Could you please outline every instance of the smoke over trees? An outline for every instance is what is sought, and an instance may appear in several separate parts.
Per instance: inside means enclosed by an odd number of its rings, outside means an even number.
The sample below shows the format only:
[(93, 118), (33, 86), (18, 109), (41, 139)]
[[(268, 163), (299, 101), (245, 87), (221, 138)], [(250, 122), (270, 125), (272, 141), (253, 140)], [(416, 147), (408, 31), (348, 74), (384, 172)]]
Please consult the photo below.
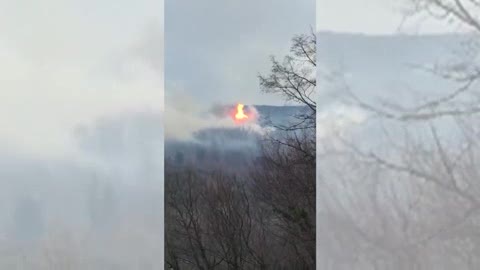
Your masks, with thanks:
[[(295, 121), (287, 125), (278, 125), (276, 130), (257, 137), (257, 150), (253, 156), (244, 156), (247, 162), (222, 163), (222, 167), (202, 168), (187, 165), (179, 166), (178, 156), (165, 156), (165, 232), (166, 238), (165, 269), (220, 269), (315, 269), (315, 158), (316, 154), (315, 141), (315, 47), (315, 34), (297, 36), (292, 41), (291, 54), (281, 63), (272, 57), (272, 70), (268, 76), (259, 76), (261, 89), (265, 92), (284, 96), (286, 100), (290, 100), (305, 107), (300, 113), (293, 115)], [(206, 158), (210, 156), (207, 150), (201, 154)], [(240, 170), (233, 170), (229, 167), (241, 166)]]
[[(455, 24), (474, 33), (463, 35), (462, 51), (447, 60), (439, 59), (433, 64), (419, 63), (413, 67), (433, 75), (444, 85), (455, 85), (445, 93), (437, 89), (427, 98), (421, 98), (422, 92), (416, 91), (414, 101), (407, 104), (393, 94), (390, 99), (374, 102), (366, 101), (349, 85), (342, 83), (348, 101), (370, 113), (369, 121), (363, 130), (350, 136), (338, 136), (335, 140), (337, 147), (323, 147), (319, 160), (319, 211), (318, 251), (319, 269), (477, 269), (480, 264), (478, 257), (480, 243), (478, 238), (479, 188), (479, 111), (480, 102), (478, 88), (478, 42), (480, 10), (477, 1), (412, 0), (409, 16), (426, 15)], [(366, 142), (366, 136), (376, 136), (374, 141)], [(362, 137), (367, 128), (369, 133)]]

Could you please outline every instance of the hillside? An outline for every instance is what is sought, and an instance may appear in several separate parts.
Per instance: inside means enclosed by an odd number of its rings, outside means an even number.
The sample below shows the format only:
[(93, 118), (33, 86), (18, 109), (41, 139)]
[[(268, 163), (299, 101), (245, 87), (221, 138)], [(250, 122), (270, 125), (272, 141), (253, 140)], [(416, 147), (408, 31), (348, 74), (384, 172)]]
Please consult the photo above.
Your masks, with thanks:
[[(203, 168), (231, 168), (234, 170), (240, 170), (254, 160), (259, 150), (257, 142), (261, 139), (261, 135), (256, 131), (244, 126), (237, 126), (239, 127), (205, 128), (196, 132), (193, 136), (193, 140), (188, 141), (176, 140), (165, 140), (165, 158), (171, 165), (182, 166), (193, 166)], [(261, 128), (271, 128), (277, 125), (287, 125), (295, 120), (293, 116), (303, 113), (307, 110), (302, 106), (280, 106), (258, 105), (250, 105), (256, 108), (259, 115), (258, 123)]]

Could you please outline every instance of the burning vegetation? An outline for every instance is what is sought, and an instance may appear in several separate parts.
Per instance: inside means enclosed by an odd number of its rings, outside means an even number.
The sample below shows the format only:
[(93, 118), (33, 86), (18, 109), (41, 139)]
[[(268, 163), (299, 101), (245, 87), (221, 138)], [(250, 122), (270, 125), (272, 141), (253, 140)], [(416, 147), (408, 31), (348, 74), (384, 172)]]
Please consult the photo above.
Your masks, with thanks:
[(242, 103), (238, 103), (235, 107), (230, 114), (231, 118), (233, 119), (235, 123), (240, 124), (246, 123), (247, 121), (251, 121), (255, 119), (253, 110), (247, 107), (243, 104)]

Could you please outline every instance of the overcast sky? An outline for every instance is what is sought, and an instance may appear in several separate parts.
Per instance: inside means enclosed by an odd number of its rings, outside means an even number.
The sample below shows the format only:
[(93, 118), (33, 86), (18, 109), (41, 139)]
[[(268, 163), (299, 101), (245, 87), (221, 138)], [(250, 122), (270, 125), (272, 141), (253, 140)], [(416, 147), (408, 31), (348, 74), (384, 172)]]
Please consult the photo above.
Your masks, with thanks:
[[(413, 68), (414, 65), (422, 66), (434, 64), (457, 63), (471, 58), (471, 51), (465, 51), (468, 38), (464, 39), (457, 35), (444, 34), (468, 29), (458, 24), (451, 24), (448, 28), (446, 23), (430, 19), (426, 16), (409, 19), (402, 24), (403, 16), (408, 0), (397, 1), (389, 0), (317, 0), (317, 30), (324, 32), (319, 35), (317, 45), (319, 66), (326, 72), (334, 72), (339, 76), (337, 80), (325, 80), (325, 76), (317, 79), (324, 82), (318, 88), (320, 115), (318, 121), (339, 115), (343, 117), (362, 120), (350, 123), (362, 122), (367, 113), (355, 107), (349, 94), (343, 90), (347, 89), (365, 103), (380, 106), (387, 104), (394, 104), (400, 108), (414, 108), (430, 100), (434, 100), (447, 95), (459, 86), (452, 82), (420, 69)], [(362, 126), (366, 138), (378, 138), (373, 132), (379, 132), (370, 126)], [(325, 127), (324, 123), (317, 122), (317, 131)], [(419, 34), (414, 36), (403, 34)], [(374, 120), (369, 123), (378, 124)], [(374, 139), (373, 144), (379, 144)]]
[(290, 40), (295, 34), (308, 33), (310, 29), (315, 27), (315, 0), (302, 0), (298, 1), (280, 0), (270, 0), (258, 1), (254, 0), (236, 1), (214, 0), (207, 1), (185, 0), (166, 0), (166, 24), (165, 28), (166, 38), (166, 75), (167, 85), (174, 85), (178, 87), (167, 88), (167, 95), (182, 90), (202, 102), (211, 103), (219, 102), (272, 103), (278, 103), (280, 99), (267, 95), (261, 95), (258, 86), (257, 73), (269, 71), (270, 66), (269, 59), (270, 55), (282, 56), (287, 53), (290, 45)]
[(30, 155), (51, 156), (63, 156), (75, 151), (72, 132), (79, 124), (90, 124), (100, 117), (122, 113), (126, 111), (159, 110), (163, 109), (163, 1), (152, 0), (128, 1), (97, 1), (93, 0), (73, 1), (64, 0), (26, 1), (0, 0), (0, 149), (26, 153)]
[(224, 0), (199, 1), (195, 0), (165, 0), (165, 36), (166, 40), (165, 49), (166, 106), (167, 120), (166, 133), (172, 135), (173, 129), (177, 133), (188, 133), (195, 126), (200, 127), (199, 121), (206, 120), (198, 116), (203, 111), (208, 111), (213, 104), (232, 104), (238, 102), (249, 104), (285, 104), (281, 98), (261, 93), (257, 76), (259, 72), (266, 74), (270, 69), (270, 56), (274, 55), (281, 58), (289, 52), (291, 38), (297, 34), (307, 33), (315, 27), (315, 0), (301, 0), (297, 1), (285, 0), (246, 0), (242, 1)]
[(405, 8), (409, 8), (408, 4), (411, 0), (317, 0), (316, 10), (317, 14), (316, 20), (317, 24), (317, 30), (322, 31), (374, 34), (391, 34), (400, 32), (405, 33), (439, 33), (451, 31), (445, 24), (423, 18), (417, 18), (402, 24)]

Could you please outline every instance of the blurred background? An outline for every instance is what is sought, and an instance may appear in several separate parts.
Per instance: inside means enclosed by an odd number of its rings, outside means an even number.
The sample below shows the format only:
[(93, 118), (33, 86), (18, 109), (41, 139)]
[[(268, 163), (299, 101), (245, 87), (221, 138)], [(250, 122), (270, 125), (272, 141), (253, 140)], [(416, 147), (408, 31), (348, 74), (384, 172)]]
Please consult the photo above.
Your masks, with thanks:
[(163, 255), (163, 82), (163, 1), (60, 1), (52, 0), (42, 2), (0, 0), (0, 180), (0, 269), (158, 269), (162, 267)]

